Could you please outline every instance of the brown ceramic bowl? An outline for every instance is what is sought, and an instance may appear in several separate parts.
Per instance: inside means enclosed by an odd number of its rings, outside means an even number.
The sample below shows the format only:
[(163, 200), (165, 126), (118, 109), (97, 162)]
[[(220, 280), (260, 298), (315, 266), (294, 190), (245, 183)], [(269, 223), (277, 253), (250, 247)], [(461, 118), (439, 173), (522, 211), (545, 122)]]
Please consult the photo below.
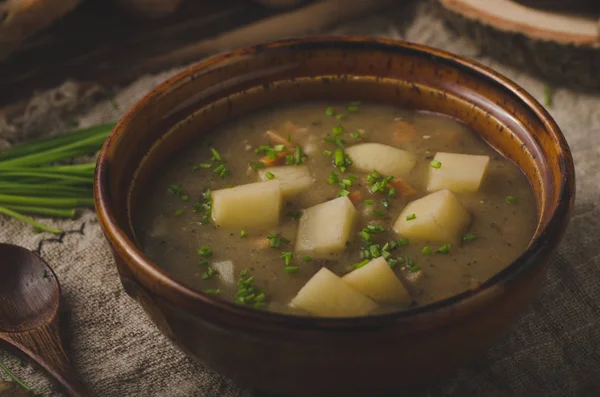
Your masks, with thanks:
[[(125, 291), (140, 303), (160, 329), (184, 350), (207, 366), (250, 387), (294, 395), (371, 395), (374, 391), (395, 389), (418, 383), (461, 365), (481, 354), (506, 332), (535, 294), (545, 274), (550, 253), (556, 247), (566, 227), (574, 198), (575, 179), (572, 159), (564, 136), (544, 108), (520, 87), (490, 69), (437, 49), (398, 41), (352, 37), (319, 37), (275, 42), (239, 50), (205, 60), (161, 84), (138, 102), (118, 124), (100, 153), (95, 182), (96, 206), (101, 225), (111, 246)], [(346, 319), (297, 317), (249, 309), (188, 289), (151, 261), (136, 244), (131, 222), (131, 210), (143, 204), (143, 187), (152, 181), (153, 172), (179, 149), (224, 120), (285, 101), (305, 99), (331, 100), (348, 98), (379, 102), (443, 113), (461, 120), (521, 167), (530, 180), (537, 197), (539, 224), (528, 249), (516, 260), (481, 286), (437, 303), (392, 314)]]

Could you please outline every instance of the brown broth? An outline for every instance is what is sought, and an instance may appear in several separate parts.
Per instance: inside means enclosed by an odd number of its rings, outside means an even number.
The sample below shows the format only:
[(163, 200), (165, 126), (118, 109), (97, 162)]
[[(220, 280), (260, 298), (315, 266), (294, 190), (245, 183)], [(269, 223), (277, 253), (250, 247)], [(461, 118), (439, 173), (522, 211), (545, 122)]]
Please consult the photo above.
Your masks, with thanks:
[[(359, 232), (369, 222), (381, 223), (387, 230), (375, 239), (382, 242), (400, 238), (390, 228), (407, 202), (426, 195), (425, 187), (429, 163), (437, 151), (491, 156), (488, 171), (478, 193), (456, 194), (474, 218), (468, 231), (477, 234), (477, 239), (451, 248), (450, 253), (425, 256), (421, 252), (424, 246), (430, 246), (435, 251), (441, 244), (413, 240), (393, 254), (412, 259), (422, 270), (415, 273), (402, 264), (393, 268), (412, 293), (415, 304), (425, 304), (454, 295), (486, 280), (516, 259), (526, 248), (533, 234), (536, 223), (536, 207), (532, 190), (526, 178), (516, 166), (496, 152), (463, 124), (446, 116), (403, 110), (379, 104), (361, 104), (357, 113), (347, 114), (346, 104), (335, 104), (336, 113), (346, 113), (347, 117), (340, 121), (325, 114), (326, 103), (301, 103), (265, 110), (230, 122), (183, 150), (159, 172), (147, 192), (147, 200), (135, 216), (136, 234), (146, 254), (178, 280), (196, 290), (219, 289), (221, 299), (234, 300), (237, 288), (236, 281), (240, 272), (246, 268), (255, 279), (255, 285), (265, 289), (269, 303), (267, 309), (293, 313), (302, 313), (286, 306), (305, 283), (324, 265), (340, 276), (350, 271), (351, 265), (361, 261)], [(322, 154), (324, 150), (335, 150), (336, 146), (323, 140), (340, 123), (344, 128), (343, 138), (348, 146), (358, 142), (351, 136), (351, 132), (360, 131), (364, 142), (377, 142), (401, 148), (417, 155), (418, 161), (414, 170), (405, 180), (417, 190), (418, 194), (409, 198), (390, 199), (391, 206), (386, 217), (374, 217), (362, 201), (356, 207), (361, 215), (348, 247), (338, 260), (313, 260), (308, 264), (298, 257), (293, 262), (301, 268), (297, 274), (285, 274), (281, 251), (293, 251), (298, 221), (285, 214), (335, 198), (341, 188), (328, 183), (330, 172), (337, 171), (331, 164), (332, 157)], [(265, 130), (280, 130), (286, 122), (292, 122), (300, 129), (294, 133), (294, 140), (302, 143), (308, 156), (306, 162), (316, 180), (311, 189), (285, 204), (279, 227), (242, 238), (239, 230), (227, 230), (199, 223), (203, 215), (192, 210), (206, 188), (214, 190), (258, 181), (255, 170), (249, 171), (248, 164), (261, 157), (253, 152), (255, 147), (266, 144)], [(215, 148), (226, 162), (231, 174), (223, 180), (210, 169), (192, 170), (195, 164), (211, 162), (210, 144)], [(201, 279), (206, 267), (199, 267), (198, 247), (208, 245), (214, 250), (210, 262), (220, 273), (207, 280)], [(291, 242), (278, 248), (264, 248), (267, 233), (280, 233)], [(186, 201), (168, 192), (169, 186), (180, 184), (190, 200)], [(368, 191), (362, 198), (375, 198), (375, 210), (383, 210), (380, 196), (367, 197)], [(357, 183), (367, 174), (353, 170), (351, 165), (347, 173), (359, 176)], [(506, 196), (514, 196), (518, 201), (513, 204), (507, 203)], [(382, 311), (399, 310), (403, 307), (383, 307)], [(394, 131), (403, 127), (403, 132), (398, 139)], [(409, 281), (419, 275), (417, 283)]]

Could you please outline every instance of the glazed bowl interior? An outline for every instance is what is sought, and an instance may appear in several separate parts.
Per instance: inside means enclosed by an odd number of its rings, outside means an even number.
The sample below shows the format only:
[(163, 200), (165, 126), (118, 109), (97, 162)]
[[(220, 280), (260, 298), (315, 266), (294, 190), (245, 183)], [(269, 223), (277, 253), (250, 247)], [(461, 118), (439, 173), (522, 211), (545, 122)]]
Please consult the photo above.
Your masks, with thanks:
[[(158, 284), (165, 297), (185, 296), (185, 305), (192, 309), (196, 304), (210, 305), (242, 315), (278, 318), (290, 316), (247, 309), (195, 292), (176, 281), (144, 255), (136, 240), (132, 219), (144, 199), (144, 187), (151, 183), (156, 171), (181, 149), (227, 120), (267, 107), (287, 102), (311, 100), (355, 100), (386, 103), (402, 108), (430, 111), (448, 115), (464, 122), (498, 151), (518, 165), (530, 181), (537, 201), (538, 225), (528, 248), (516, 261), (478, 287), (440, 302), (394, 314), (374, 316), (394, 321), (461, 302), (504, 283), (509, 283), (538, 262), (556, 244), (566, 225), (574, 188), (574, 177), (569, 149), (559, 129), (538, 102), (511, 82), (488, 69), (441, 51), (406, 43), (380, 39), (323, 37), (319, 38), (284, 41), (237, 51), (212, 58), (188, 69), (159, 86), (142, 99), (120, 122), (106, 144), (100, 156), (96, 181), (96, 202), (109, 240), (123, 248), (123, 252), (135, 263), (141, 283)], [(316, 326), (333, 323), (339, 326), (365, 325), (374, 318), (362, 319), (329, 319), (320, 321)], [(303, 322), (299, 317), (292, 321)]]

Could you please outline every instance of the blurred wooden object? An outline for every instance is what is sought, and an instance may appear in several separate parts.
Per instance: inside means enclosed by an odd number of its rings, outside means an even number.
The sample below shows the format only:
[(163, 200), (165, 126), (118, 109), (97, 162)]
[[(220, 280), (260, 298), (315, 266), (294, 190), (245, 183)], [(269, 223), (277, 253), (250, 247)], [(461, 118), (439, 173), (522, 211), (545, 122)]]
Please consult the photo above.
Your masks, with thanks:
[(28, 98), (32, 93), (56, 86), (69, 79), (86, 82), (95, 82), (109, 88), (115, 85), (129, 82), (142, 75), (198, 60), (214, 53), (245, 45), (310, 33), (352, 18), (358, 18), (395, 0), (339, 0), (301, 1), (299, 6), (288, 8), (267, 7), (248, 0), (223, 0), (217, 1), (192, 0), (182, 2), (178, 11), (157, 19), (140, 18), (124, 12), (104, 1), (85, 1), (74, 11), (54, 24), (50, 29), (23, 43), (21, 48), (0, 64), (0, 106)]
[[(439, 0), (445, 10), (444, 14), (450, 24), (460, 33), (472, 38), (483, 52), (513, 66), (527, 70), (551, 83), (559, 85), (575, 85), (585, 88), (599, 89), (600, 83), (600, 7), (596, 7), (597, 12), (578, 13), (553, 11), (526, 6), (519, 3), (525, 1), (537, 2), (545, 0), (520, 0), (520, 2), (508, 0)], [(589, 4), (583, 0), (572, 3), (572, 7)]]
[(80, 3), (80, 0), (6, 0), (0, 2), (0, 60), (4, 58), (21, 45), (24, 40), (32, 36), (72, 10)]
[(175, 12), (184, 0), (116, 0), (121, 4), (132, 11), (148, 17), (161, 17)]

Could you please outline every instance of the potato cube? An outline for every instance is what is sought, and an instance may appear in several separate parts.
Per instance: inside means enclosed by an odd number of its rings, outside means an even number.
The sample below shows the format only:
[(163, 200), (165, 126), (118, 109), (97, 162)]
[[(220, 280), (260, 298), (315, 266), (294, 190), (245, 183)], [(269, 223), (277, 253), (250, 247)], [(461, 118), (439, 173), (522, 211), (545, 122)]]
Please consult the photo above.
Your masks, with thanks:
[(394, 231), (404, 237), (443, 243), (458, 243), (461, 236), (468, 227), (471, 221), (471, 215), (462, 205), (458, 199), (450, 190), (444, 189), (409, 203), (403, 210), (393, 226)]
[(313, 178), (308, 167), (304, 165), (294, 165), (290, 166), (277, 166), (259, 170), (258, 175), (261, 180), (265, 181), (269, 180), (269, 176), (274, 175), (272, 178), (280, 181), (280, 187), (284, 199), (289, 199), (300, 193), (309, 189), (314, 182)]
[(360, 292), (353, 288), (339, 277), (326, 268), (323, 267), (303, 286), (295, 297), (291, 300), (291, 306), (302, 309), (315, 316), (344, 317), (363, 316), (368, 314), (376, 308), (377, 304)]
[(416, 158), (412, 153), (390, 146), (378, 143), (362, 143), (350, 147), (346, 149), (346, 153), (353, 163), (353, 167), (365, 172), (370, 172), (374, 170), (386, 176), (402, 177), (409, 173), (411, 169), (415, 166)]
[(454, 192), (461, 193), (474, 192), (478, 191), (486, 172), (490, 160), (489, 156), (448, 153), (438, 152), (435, 156), (433, 160), (434, 165), (440, 165), (439, 168), (429, 167), (429, 177), (427, 186), (427, 190), (431, 192), (437, 191), (443, 189), (448, 189)]
[(411, 301), (411, 297), (408, 292), (389, 265), (383, 257), (379, 257), (372, 260), (367, 264), (359, 268), (344, 276), (342, 279), (351, 286), (369, 297), (378, 303), (389, 304), (409, 304)]
[(253, 183), (215, 191), (212, 192), (213, 205), (212, 206), (212, 217), (215, 224), (220, 227), (236, 229), (261, 230), (270, 228), (277, 225), (279, 222), (282, 203), (282, 197), (279, 180), (272, 180), (270, 181)]
[(346, 248), (346, 244), (353, 229), (357, 216), (357, 212), (348, 197), (344, 196), (314, 206), (304, 210), (300, 219), (298, 229), (295, 248), (296, 252), (312, 256), (313, 258), (328, 259), (336, 256)]

